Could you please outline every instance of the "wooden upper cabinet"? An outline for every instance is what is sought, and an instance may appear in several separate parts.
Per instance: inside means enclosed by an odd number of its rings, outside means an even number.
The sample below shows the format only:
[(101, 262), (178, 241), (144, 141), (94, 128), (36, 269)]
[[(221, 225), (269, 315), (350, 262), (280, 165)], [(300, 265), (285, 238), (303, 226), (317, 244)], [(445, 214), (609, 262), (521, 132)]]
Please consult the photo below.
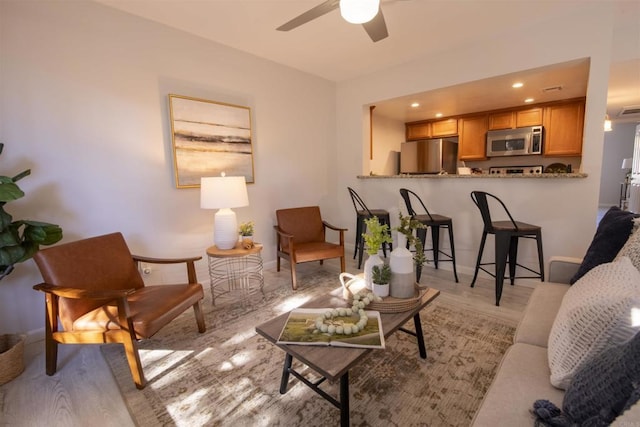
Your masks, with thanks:
[(515, 127), (515, 113), (511, 111), (507, 112), (493, 113), (489, 115), (489, 130), (494, 130), (509, 129)]
[(530, 108), (532, 109), (520, 110), (515, 112), (516, 127), (538, 126), (543, 124), (543, 108)]
[(531, 109), (519, 110), (514, 111), (498, 112), (489, 114), (489, 130), (511, 129), (514, 128), (543, 125), (543, 108), (532, 108)]
[(431, 123), (419, 122), (415, 123), (406, 123), (406, 141), (425, 139), (431, 137)]
[(584, 121), (584, 111), (585, 105), (584, 100), (580, 100), (556, 105), (552, 105), (544, 108), (544, 118), (543, 122), (545, 135), (544, 134), (543, 154), (547, 156), (581, 156)]
[(459, 137), (458, 156), (459, 160), (486, 160), (486, 135), (489, 125), (489, 117), (487, 113), (482, 115), (465, 117), (458, 119)]
[(458, 133), (458, 119), (447, 119), (445, 120), (435, 121), (431, 123), (431, 137), (436, 138), (450, 136), (456, 136)]

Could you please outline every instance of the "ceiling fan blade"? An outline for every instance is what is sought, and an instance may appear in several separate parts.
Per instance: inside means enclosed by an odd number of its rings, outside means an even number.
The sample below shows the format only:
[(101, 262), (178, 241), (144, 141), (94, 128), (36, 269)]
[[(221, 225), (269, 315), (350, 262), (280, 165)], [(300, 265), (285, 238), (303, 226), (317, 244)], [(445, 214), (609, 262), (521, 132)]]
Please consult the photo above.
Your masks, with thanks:
[(374, 43), (388, 37), (388, 33), (385, 21), (383, 14), (382, 9), (380, 8), (377, 15), (370, 21), (366, 23), (362, 24), (364, 28)]
[(315, 19), (328, 13), (338, 8), (339, 6), (339, 0), (326, 0), (326, 1), (307, 11), (296, 17), (284, 24), (277, 28), (278, 31), (289, 31)]

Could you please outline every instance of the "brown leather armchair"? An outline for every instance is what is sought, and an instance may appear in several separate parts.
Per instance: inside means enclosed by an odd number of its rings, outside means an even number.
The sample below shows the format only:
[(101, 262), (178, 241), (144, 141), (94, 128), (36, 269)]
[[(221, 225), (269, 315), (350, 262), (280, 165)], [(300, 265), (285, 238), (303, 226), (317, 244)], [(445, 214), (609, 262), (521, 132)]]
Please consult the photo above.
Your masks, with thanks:
[[(200, 302), (204, 298), (203, 288), (197, 281), (194, 263), (202, 257), (175, 259), (159, 259), (135, 256), (131, 254), (121, 233), (113, 233), (47, 248), (36, 253), (34, 259), (45, 281), (33, 288), (45, 293), (46, 311), (45, 327), (46, 373), (52, 376), (57, 370), (57, 344), (114, 343), (123, 343), (133, 379), (138, 389), (142, 389), (146, 384), (138, 352), (136, 340), (151, 337), (163, 327), (190, 307), (194, 308), (198, 331), (202, 334), (206, 329)], [(138, 270), (138, 262), (167, 264), (172, 263), (186, 263), (188, 284), (145, 286)]]
[[(278, 210), (276, 212), (277, 223), (274, 227), (277, 233), (277, 271), (280, 271), (280, 258), (289, 260), (291, 271), (292, 287), (295, 291), (297, 287), (295, 265), (300, 263), (320, 260), (321, 265), (324, 259), (340, 258), (341, 266), (341, 272), (345, 272), (344, 243), (344, 233), (347, 229), (339, 228), (322, 220), (319, 206), (313, 206)], [(339, 232), (339, 244), (330, 243), (326, 241), (326, 228)]]

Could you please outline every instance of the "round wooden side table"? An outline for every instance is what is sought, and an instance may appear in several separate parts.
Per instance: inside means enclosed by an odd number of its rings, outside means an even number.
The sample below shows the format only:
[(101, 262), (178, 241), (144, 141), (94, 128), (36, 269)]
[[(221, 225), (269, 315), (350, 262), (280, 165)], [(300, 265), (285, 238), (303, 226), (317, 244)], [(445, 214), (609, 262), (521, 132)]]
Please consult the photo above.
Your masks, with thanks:
[(210, 247), (206, 250), (208, 256), (209, 266), (210, 285), (212, 297), (212, 304), (215, 305), (215, 298), (233, 291), (239, 291), (246, 302), (252, 293), (256, 293), (258, 290), (264, 295), (263, 261), (261, 255), (263, 245), (256, 242), (252, 248), (245, 249), (239, 241), (234, 248), (226, 250), (219, 249), (215, 245)]

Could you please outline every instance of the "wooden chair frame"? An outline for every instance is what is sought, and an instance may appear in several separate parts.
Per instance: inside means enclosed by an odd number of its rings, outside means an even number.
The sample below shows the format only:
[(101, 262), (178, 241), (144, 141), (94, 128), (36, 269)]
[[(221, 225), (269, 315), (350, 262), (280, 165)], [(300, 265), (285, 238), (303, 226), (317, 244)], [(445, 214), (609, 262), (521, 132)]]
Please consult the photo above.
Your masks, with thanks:
[[(34, 286), (34, 289), (45, 293), (45, 342), (46, 374), (50, 376), (56, 373), (57, 367), (58, 344), (119, 343), (124, 345), (126, 356), (136, 388), (141, 389), (145, 387), (146, 382), (138, 352), (137, 339), (146, 338), (136, 334), (129, 304), (129, 298), (136, 294), (139, 289), (85, 289), (59, 286), (48, 283), (41, 283)], [(93, 300), (102, 303), (102, 307), (109, 305), (117, 307), (117, 320), (119, 325), (126, 325), (119, 328), (103, 328), (92, 330), (63, 330), (62, 326), (59, 321), (60, 309), (59, 303), (60, 298)], [(186, 263), (188, 284), (197, 284), (195, 262), (203, 257), (194, 257), (174, 259), (153, 258), (131, 255), (137, 270), (140, 262), (159, 264), (169, 264)], [(192, 306), (194, 310), (198, 330), (201, 334), (206, 331), (206, 327), (200, 303), (202, 296)], [(152, 288), (150, 285), (144, 288)]]

